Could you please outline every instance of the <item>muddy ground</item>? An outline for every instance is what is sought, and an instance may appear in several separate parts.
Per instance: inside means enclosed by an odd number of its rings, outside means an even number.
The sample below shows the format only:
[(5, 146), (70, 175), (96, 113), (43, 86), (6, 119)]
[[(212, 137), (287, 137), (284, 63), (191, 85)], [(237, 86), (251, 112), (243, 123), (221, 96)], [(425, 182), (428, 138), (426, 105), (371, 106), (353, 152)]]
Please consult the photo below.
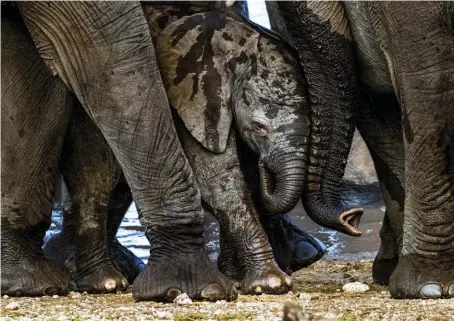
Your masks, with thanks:
[[(188, 305), (166, 304), (151, 302), (134, 302), (130, 293), (107, 295), (76, 295), (72, 293), (66, 297), (22, 298), (2, 298), (0, 320), (45, 320), (49, 321), (64, 320), (78, 321), (87, 320), (164, 320), (189, 321), (214, 320), (218, 321), (249, 320), (282, 320), (284, 303), (292, 302), (302, 307), (304, 320), (336, 320), (343, 321), (366, 320), (441, 320), (454, 320), (454, 299), (444, 300), (391, 300), (386, 287), (378, 286), (372, 283), (371, 272), (372, 261), (364, 260), (359, 262), (335, 261), (322, 261), (295, 274), (293, 292), (286, 295), (276, 296), (270, 295), (248, 296), (240, 296), (236, 302), (218, 302), (214, 303), (196, 302)], [(364, 293), (344, 293), (342, 287), (345, 283), (359, 281), (370, 285), (370, 290)], [(15, 309), (5, 309), (6, 305)]]

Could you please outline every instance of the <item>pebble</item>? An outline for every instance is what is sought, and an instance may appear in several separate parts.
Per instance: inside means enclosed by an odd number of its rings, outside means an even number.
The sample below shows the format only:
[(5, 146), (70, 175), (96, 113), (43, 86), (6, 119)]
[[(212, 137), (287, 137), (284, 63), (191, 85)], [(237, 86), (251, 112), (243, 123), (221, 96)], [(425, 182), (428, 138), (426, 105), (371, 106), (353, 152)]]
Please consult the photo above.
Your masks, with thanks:
[(173, 319), (173, 314), (167, 311), (161, 311), (154, 309), (152, 311), (153, 316), (154, 316), (159, 319), (162, 319), (169, 320)]
[(298, 296), (299, 301), (299, 305), (304, 308), (308, 306), (310, 302), (311, 298), (311, 295), (308, 293), (300, 293)]
[(68, 296), (73, 299), (80, 298), (82, 297), (82, 294), (78, 292), (70, 292)]
[(19, 304), (17, 302), (13, 301), (6, 305), (5, 309), (14, 310), (18, 310), (19, 308)]
[(182, 305), (188, 304), (192, 304), (192, 300), (190, 299), (186, 293), (185, 293), (178, 295), (173, 301), (174, 303)]
[(214, 303), (216, 304), (223, 305), (227, 304), (227, 301), (225, 300), (219, 300)]
[(369, 290), (369, 286), (366, 284), (359, 282), (352, 282), (350, 283), (346, 283), (342, 288), (344, 292), (351, 293), (361, 293), (365, 292)]

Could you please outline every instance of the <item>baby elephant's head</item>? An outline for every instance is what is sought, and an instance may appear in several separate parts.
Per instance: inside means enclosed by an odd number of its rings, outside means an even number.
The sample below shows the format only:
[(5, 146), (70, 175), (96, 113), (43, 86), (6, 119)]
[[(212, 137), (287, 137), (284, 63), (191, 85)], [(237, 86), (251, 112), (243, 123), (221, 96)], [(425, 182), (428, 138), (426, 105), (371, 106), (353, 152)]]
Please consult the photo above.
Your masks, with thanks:
[(304, 184), (306, 172), (309, 125), (309, 107), (307, 101), (307, 86), (295, 54), (292, 49), (277, 37), (249, 23), (236, 20), (216, 12), (208, 12), (185, 17), (169, 25), (159, 36), (156, 49), (161, 70), (170, 103), (176, 110), (193, 137), (206, 148), (215, 153), (221, 153), (225, 150), (228, 136), (233, 122), (237, 131), (252, 150), (259, 154), (259, 161), (262, 201), (270, 213), (282, 213), (290, 210), (300, 198)]

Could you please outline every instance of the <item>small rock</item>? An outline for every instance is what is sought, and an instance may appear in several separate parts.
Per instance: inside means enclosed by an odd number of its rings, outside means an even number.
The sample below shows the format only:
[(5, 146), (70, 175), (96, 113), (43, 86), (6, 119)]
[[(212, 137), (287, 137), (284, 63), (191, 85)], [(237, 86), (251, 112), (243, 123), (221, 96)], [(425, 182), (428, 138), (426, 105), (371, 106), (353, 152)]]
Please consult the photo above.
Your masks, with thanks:
[(298, 294), (299, 304), (303, 309), (309, 305), (311, 299), (311, 295), (308, 293), (303, 293), (305, 292)]
[(186, 293), (185, 293), (178, 295), (173, 301), (174, 303), (182, 305), (188, 304), (192, 304), (192, 300), (190, 299)]
[(225, 300), (219, 300), (214, 303), (216, 304), (223, 305), (227, 304), (227, 301)]
[(14, 301), (6, 305), (5, 309), (14, 310), (18, 310), (19, 308), (19, 303), (18, 303)]
[(53, 299), (60, 297), (57, 295), (53, 295), (52, 298), (55, 298)]
[(305, 321), (307, 320), (303, 314), (302, 310), (297, 306), (291, 302), (285, 302), (284, 305), (284, 309), (282, 321)]
[(80, 298), (82, 297), (82, 294), (78, 292), (70, 292), (68, 296), (73, 299)]
[(342, 288), (344, 292), (351, 293), (360, 293), (365, 292), (369, 290), (369, 286), (366, 284), (359, 282), (352, 282), (350, 283), (346, 283)]
[(171, 313), (167, 311), (163, 311), (155, 310), (152, 312), (153, 316), (154, 316), (159, 319), (170, 320), (173, 318), (172, 313)]

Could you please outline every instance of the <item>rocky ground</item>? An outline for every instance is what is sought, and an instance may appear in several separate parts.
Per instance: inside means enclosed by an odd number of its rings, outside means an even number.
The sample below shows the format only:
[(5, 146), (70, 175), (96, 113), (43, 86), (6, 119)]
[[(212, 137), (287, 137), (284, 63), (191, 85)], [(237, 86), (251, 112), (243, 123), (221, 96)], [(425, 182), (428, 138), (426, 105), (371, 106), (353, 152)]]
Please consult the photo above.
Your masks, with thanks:
[[(150, 302), (134, 302), (130, 293), (107, 295), (89, 295), (72, 293), (66, 297), (20, 298), (2, 298), (0, 320), (69, 320), (73, 321), (92, 320), (164, 320), (187, 321), (214, 320), (218, 321), (249, 320), (283, 320), (284, 305), (288, 304), (286, 310), (291, 312), (295, 305), (300, 307), (299, 320), (336, 320), (343, 321), (366, 320), (454, 320), (454, 299), (446, 300), (391, 300), (386, 287), (373, 285), (371, 275), (371, 261), (350, 262), (330, 261), (322, 261), (295, 274), (293, 292), (282, 296), (265, 295), (253, 296), (240, 296), (236, 302), (227, 303), (222, 301), (214, 303), (198, 302), (187, 304), (166, 304)], [(350, 293), (343, 290), (345, 284), (358, 281), (369, 286), (369, 290), (361, 293)], [(296, 320), (290, 314), (285, 320)]]

